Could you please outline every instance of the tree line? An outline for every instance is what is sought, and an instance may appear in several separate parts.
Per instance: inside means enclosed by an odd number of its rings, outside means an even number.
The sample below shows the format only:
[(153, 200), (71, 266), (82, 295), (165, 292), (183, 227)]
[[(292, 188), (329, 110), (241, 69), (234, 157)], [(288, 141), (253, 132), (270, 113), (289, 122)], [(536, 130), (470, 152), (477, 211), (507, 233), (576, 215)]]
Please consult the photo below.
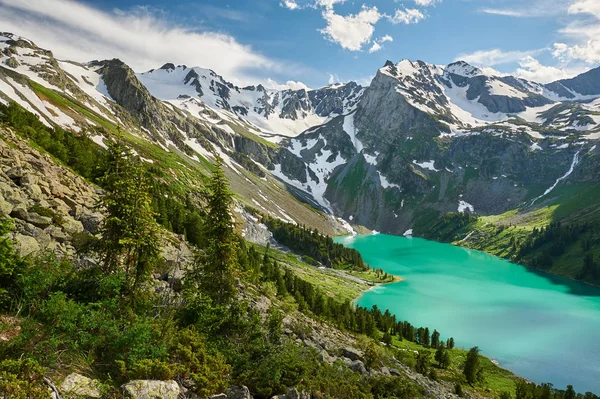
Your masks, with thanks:
[(363, 260), (359, 252), (353, 249), (347, 248), (341, 244), (335, 243), (332, 238), (326, 235), (322, 235), (318, 230), (308, 228), (304, 226), (287, 223), (269, 216), (263, 216), (263, 221), (268, 227), (277, 242), (295, 252), (303, 255), (308, 258), (310, 264), (310, 257), (327, 267), (339, 269), (350, 269), (360, 271), (365, 271), (370, 268)]

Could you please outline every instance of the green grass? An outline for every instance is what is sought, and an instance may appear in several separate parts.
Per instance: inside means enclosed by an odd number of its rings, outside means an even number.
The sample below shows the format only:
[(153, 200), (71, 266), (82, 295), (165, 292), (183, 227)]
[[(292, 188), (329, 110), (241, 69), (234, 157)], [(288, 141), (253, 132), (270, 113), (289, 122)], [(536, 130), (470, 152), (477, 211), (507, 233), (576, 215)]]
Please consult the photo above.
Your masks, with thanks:
[(84, 115), (84, 116), (103, 127), (112, 133), (116, 133), (117, 129), (117, 125), (107, 120), (89, 109), (73, 99), (70, 99), (33, 81), (29, 81), (29, 84), (38, 97), (44, 98), (63, 111), (69, 111)]
[(230, 123), (224, 123), (233, 129), (236, 133), (240, 135), (250, 139), (265, 146), (276, 149), (280, 147), (278, 144), (271, 142), (251, 132), (236, 124)]
[[(350, 273), (331, 269), (320, 269), (314, 266), (309, 265), (299, 260), (298, 256), (294, 254), (282, 252), (278, 250), (270, 248), (268, 253), (270, 257), (285, 266), (290, 268), (302, 279), (314, 285), (325, 292), (327, 296), (334, 298), (340, 302), (353, 301), (359, 297), (361, 293), (371, 288), (377, 283), (384, 282), (376, 276), (374, 271), (364, 272), (354, 272)], [(264, 253), (266, 248), (259, 245), (253, 244), (260, 253)], [(349, 274), (360, 278), (364, 281), (357, 281), (346, 276)]]
[(468, 350), (460, 348), (455, 348), (449, 351), (451, 359), (451, 366), (445, 370), (438, 368), (435, 359), (435, 349), (425, 348), (413, 342), (405, 340), (399, 341), (397, 337), (393, 337), (392, 345), (399, 351), (399, 356), (405, 363), (414, 364), (417, 355), (414, 351), (424, 350), (430, 353), (430, 363), (437, 373), (440, 380), (452, 382), (452, 383), (461, 382), (466, 391), (474, 392), (485, 397), (498, 397), (503, 392), (507, 392), (514, 393), (516, 386), (515, 382), (521, 378), (511, 372), (500, 367), (492, 362), (489, 358), (480, 355), (480, 361), (483, 368), (484, 381), (472, 387), (464, 383), (464, 379), (462, 371)]

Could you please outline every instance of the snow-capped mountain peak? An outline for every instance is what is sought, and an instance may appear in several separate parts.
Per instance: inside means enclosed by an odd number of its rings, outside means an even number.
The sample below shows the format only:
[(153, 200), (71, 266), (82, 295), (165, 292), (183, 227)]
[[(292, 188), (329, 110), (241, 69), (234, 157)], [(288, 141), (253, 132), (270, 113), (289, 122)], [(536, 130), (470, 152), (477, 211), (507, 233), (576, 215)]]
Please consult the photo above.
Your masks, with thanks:
[(176, 66), (169, 63), (162, 67), (137, 75), (139, 80), (147, 87), (151, 94), (160, 99), (168, 101), (177, 106), (181, 106), (181, 101), (191, 97), (198, 99), (221, 114), (225, 118), (239, 119), (252, 125), (260, 135), (277, 142), (281, 137), (292, 137), (314, 126), (324, 123), (331, 118), (354, 110), (362, 94), (363, 88), (353, 82), (328, 86), (319, 90), (293, 89), (278, 90), (266, 88), (262, 85), (249, 86), (241, 88), (229, 82), (213, 71), (197, 67)]

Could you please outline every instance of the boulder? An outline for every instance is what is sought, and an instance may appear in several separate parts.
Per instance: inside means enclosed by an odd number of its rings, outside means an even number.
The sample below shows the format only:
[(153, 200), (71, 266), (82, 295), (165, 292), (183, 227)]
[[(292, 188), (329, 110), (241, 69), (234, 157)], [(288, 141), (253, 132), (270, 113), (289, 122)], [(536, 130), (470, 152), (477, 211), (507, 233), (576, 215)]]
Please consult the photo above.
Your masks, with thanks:
[(102, 221), (104, 217), (101, 213), (93, 213), (91, 214), (85, 214), (81, 216), (80, 220), (85, 230), (90, 233), (94, 235), (100, 233), (100, 226)]
[(350, 369), (354, 372), (359, 373), (362, 375), (369, 375), (369, 373), (366, 368), (363, 362), (359, 360), (356, 360), (351, 362)]
[(13, 205), (6, 201), (1, 197), (1, 193), (0, 195), (0, 216), (4, 216), (8, 215), (12, 212), (13, 208)]
[(84, 229), (83, 225), (80, 221), (67, 217), (62, 221), (61, 225), (65, 232), (69, 234), (80, 233), (84, 231)]
[(389, 371), (392, 376), (401, 376), (402, 374), (396, 369), (392, 369), (394, 368), (390, 369), (389, 370)]
[(28, 212), (25, 219), (27, 222), (32, 224), (37, 227), (42, 228), (44, 228), (49, 226), (53, 224), (52, 218), (46, 216), (42, 216), (34, 212)]
[(16, 204), (13, 208), (10, 215), (11, 217), (26, 221), (28, 217), (28, 212), (25, 205), (21, 203), (20, 204)]
[(236, 386), (232, 386), (227, 389), (226, 393), (227, 399), (253, 399), (252, 395), (250, 394), (249, 389), (245, 386), (238, 387)]
[(102, 391), (100, 383), (96, 380), (91, 379), (76, 373), (69, 374), (60, 386), (60, 391), (68, 395), (68, 397), (79, 398), (102, 398)]
[(226, 394), (216, 394), (218, 395), (213, 395), (208, 398), (209, 399), (228, 399)]
[(139, 380), (135, 380), (121, 386), (121, 389), (125, 398), (140, 399), (178, 399), (180, 392), (180, 388), (176, 381)]
[(38, 253), (40, 251), (40, 247), (38, 243), (35, 238), (21, 234), (17, 234), (14, 239), (15, 239), (15, 248), (18, 254), (22, 257), (28, 256), (29, 255)]
[(362, 358), (362, 352), (354, 348), (350, 347), (346, 347), (342, 349), (342, 356), (350, 359), (354, 361), (359, 359)]

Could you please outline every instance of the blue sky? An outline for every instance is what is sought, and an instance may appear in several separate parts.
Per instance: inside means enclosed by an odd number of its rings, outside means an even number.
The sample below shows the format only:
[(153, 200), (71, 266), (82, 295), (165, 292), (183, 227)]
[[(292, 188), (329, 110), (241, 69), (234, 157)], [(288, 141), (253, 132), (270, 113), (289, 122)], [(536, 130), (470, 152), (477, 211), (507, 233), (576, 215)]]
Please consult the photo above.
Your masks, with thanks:
[(165, 62), (208, 67), (239, 84), (262, 83), (280, 85), (320, 87), (336, 80), (356, 80), (365, 84), (387, 60), (398, 61), (405, 58), (439, 64), (447, 64), (457, 59), (464, 59), (473, 64), (539, 81), (548, 81), (575, 75), (600, 63), (600, 1), (594, 0), (228, 0), (39, 0), (0, 0), (0, 25), (54, 51), (58, 57), (85, 61), (95, 58), (120, 57), (138, 71), (160, 66)]

